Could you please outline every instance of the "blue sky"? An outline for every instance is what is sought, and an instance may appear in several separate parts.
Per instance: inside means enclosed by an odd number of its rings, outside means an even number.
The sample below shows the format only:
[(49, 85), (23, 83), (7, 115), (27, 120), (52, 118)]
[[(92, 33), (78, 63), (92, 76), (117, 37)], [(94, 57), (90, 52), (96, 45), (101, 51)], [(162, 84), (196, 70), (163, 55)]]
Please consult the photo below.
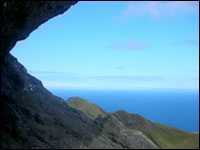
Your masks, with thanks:
[(173, 1), (169, 2), (133, 2), (129, 1), (117, 2), (110, 1), (98, 2), (99, 1), (92, 2), (80, 1), (66, 12), (50, 20), (31, 33), (26, 40), (18, 42), (11, 52), (27, 69), (29, 73), (33, 75), (42, 81), (45, 87), (52, 89), (111, 89), (127, 90), (142, 89), (168, 89), (172, 90), (183, 89), (195, 90), (199, 89), (199, 2), (177, 2)]

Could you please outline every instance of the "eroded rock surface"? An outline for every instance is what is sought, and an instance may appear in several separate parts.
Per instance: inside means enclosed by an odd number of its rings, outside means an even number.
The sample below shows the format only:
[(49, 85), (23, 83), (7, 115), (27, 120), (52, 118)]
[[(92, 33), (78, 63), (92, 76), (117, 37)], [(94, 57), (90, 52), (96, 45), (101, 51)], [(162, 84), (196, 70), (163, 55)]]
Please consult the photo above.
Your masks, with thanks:
[(1, 30), (1, 149), (10, 148), (20, 149), (25, 148), (107, 148), (156, 148), (152, 144), (137, 132), (131, 131), (122, 124), (116, 117), (112, 116), (102, 119), (101, 118), (94, 120), (83, 113), (70, 107), (60, 98), (53, 95), (43, 87), (42, 82), (27, 73), (27, 69), (16, 60), (9, 52), (13, 48), (17, 41), (27, 38), (30, 33), (47, 20), (55, 16), (64, 13), (69, 8), (77, 2), (75, 1), (48, 1), (50, 2), (44, 1), (1, 1), (1, 6), (3, 14), (1, 19), (2, 23)]
[(67, 10), (73, 5), (77, 3), (77, 1), (1, 1), (0, 3), (2, 11), (3, 16), (1, 18), (1, 50), (1, 58), (2, 60), (7, 53), (13, 48), (17, 41), (22, 40), (28, 37), (29, 34), (39, 26), (51, 18), (58, 15), (63, 13)]
[(2, 64), (1, 85), (1, 148), (156, 148), (152, 144), (136, 131), (131, 130), (127, 128), (114, 116), (109, 116), (102, 119), (101, 118), (94, 120), (83, 113), (70, 107), (60, 98), (53, 95), (47, 90), (43, 86), (41, 82), (27, 73), (25, 67), (18, 62), (17, 59), (10, 55), (7, 55)]

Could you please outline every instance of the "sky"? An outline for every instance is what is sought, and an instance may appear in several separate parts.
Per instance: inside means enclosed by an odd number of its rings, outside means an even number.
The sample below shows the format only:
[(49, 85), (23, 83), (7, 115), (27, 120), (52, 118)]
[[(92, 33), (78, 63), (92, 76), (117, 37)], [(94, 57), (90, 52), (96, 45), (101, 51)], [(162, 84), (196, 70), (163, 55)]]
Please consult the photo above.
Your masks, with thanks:
[(41, 80), (44, 86), (49, 89), (107, 89), (113, 90), (158, 89), (163, 90), (167, 89), (172, 90), (199, 90), (199, 2), (185, 1), (165, 1), (161, 2), (157, 1), (146, 1), (142, 2), (130, 1), (80, 1), (63, 14), (53, 18), (31, 33), (27, 39), (18, 42), (11, 52), (27, 69), (30, 74)]

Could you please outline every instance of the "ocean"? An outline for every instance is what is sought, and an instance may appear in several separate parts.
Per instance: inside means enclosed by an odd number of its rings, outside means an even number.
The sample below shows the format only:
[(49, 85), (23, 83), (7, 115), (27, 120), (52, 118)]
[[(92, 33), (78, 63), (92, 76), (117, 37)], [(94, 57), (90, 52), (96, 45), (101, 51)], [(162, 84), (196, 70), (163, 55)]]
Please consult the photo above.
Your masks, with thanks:
[(62, 98), (65, 100), (69, 97), (79, 96), (95, 104), (103, 109), (108, 112), (113, 112), (119, 110), (124, 110), (130, 113), (134, 113), (138, 114), (151, 121), (154, 122), (160, 123), (164, 125), (173, 127), (184, 130), (190, 132), (199, 132), (199, 92), (197, 91), (138, 91), (132, 91), (106, 90), (108, 91), (102, 90), (50, 90), (53, 94)]

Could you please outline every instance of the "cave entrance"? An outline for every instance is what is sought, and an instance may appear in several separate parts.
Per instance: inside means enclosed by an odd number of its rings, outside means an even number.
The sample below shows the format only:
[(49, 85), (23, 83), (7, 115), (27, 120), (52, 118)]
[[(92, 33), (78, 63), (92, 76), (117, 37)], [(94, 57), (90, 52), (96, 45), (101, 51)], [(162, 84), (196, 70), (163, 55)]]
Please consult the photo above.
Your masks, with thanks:
[[(133, 68), (137, 66), (132, 62), (133, 58), (130, 56), (131, 50), (144, 49), (148, 48), (148, 44), (136, 41), (137, 40), (127, 40), (131, 35), (129, 32), (130, 27), (128, 24), (128, 29), (126, 28), (127, 24), (122, 21), (120, 17), (122, 11), (127, 4), (127, 2), (79, 2), (70, 8), (67, 12), (48, 21), (33, 32), (30, 35), (26, 40), (18, 42), (11, 52), (27, 69), (29, 73), (41, 80), (46, 88), (50, 90), (53, 89), (89, 89), (87, 90), (96, 89), (107, 89), (111, 90), (116, 89), (127, 89), (135, 85), (129, 83), (129, 79), (137, 80), (132, 78)], [(127, 48), (128, 50), (123, 52), (122, 48)], [(123, 42), (119, 42), (121, 39)]]

